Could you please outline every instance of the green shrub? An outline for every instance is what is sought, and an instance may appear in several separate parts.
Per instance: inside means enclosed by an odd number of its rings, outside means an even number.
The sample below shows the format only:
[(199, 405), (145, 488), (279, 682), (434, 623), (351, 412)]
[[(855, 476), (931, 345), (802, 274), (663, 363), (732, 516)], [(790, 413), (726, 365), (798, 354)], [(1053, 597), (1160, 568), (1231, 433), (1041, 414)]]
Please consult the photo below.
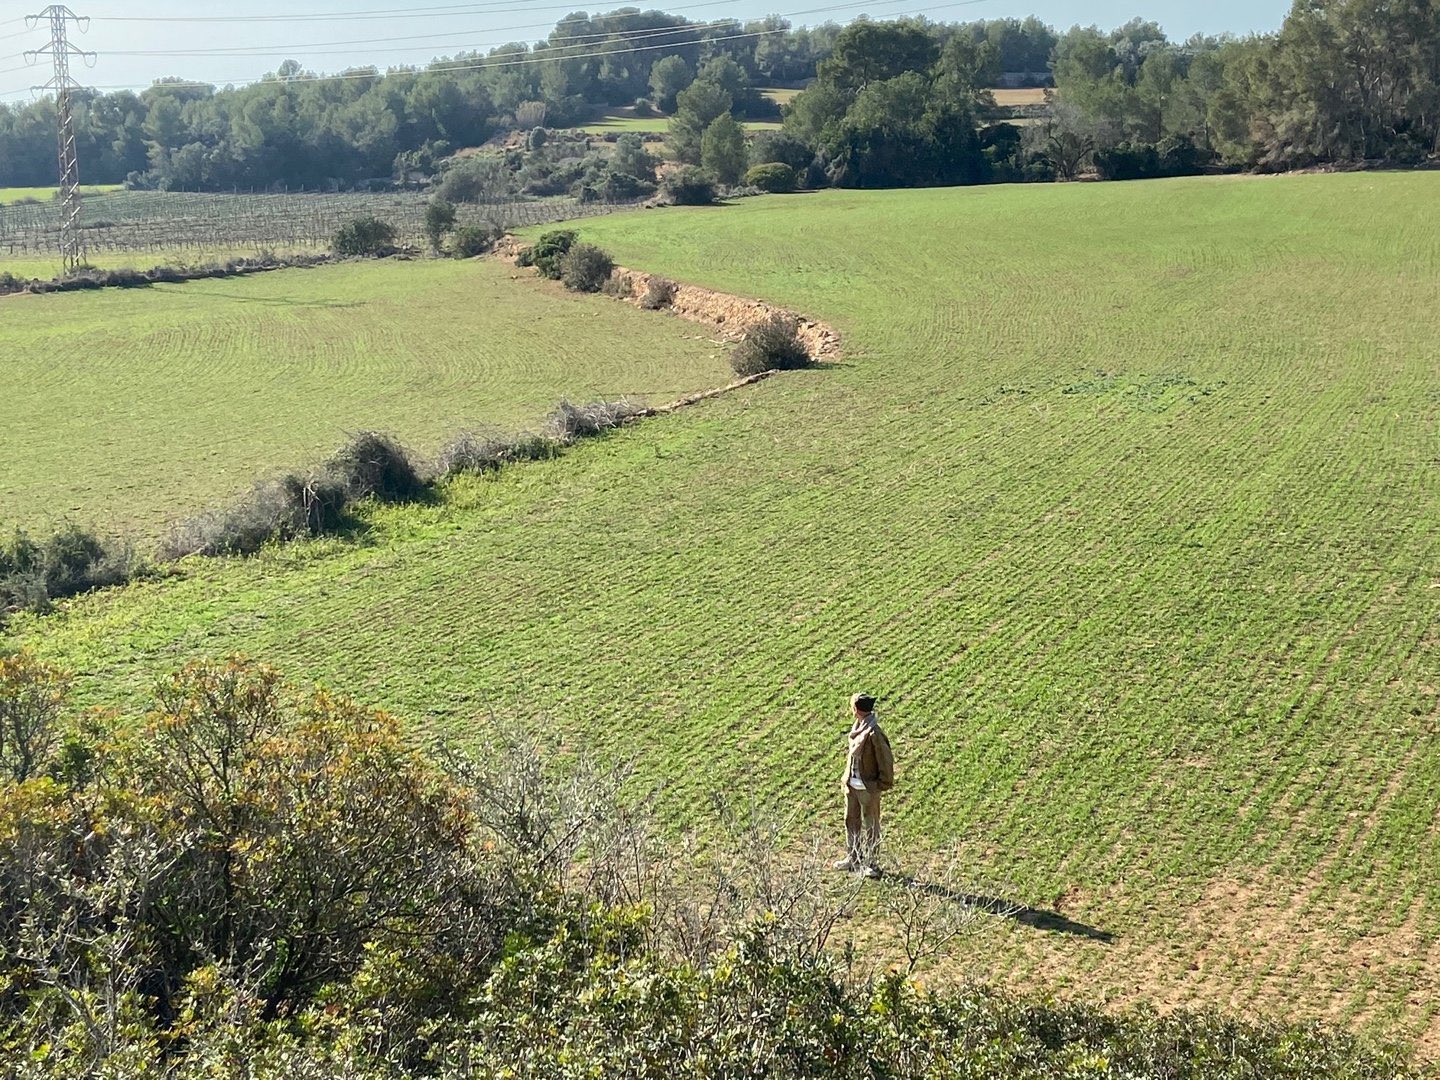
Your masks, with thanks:
[(675, 205), (697, 206), (714, 204), (716, 196), (715, 181), (702, 169), (696, 166), (683, 166), (668, 173), (662, 184), (662, 191), (668, 200)]
[(749, 376), (772, 370), (787, 370), (805, 367), (813, 361), (808, 349), (800, 338), (798, 320), (792, 315), (776, 313), (754, 325), (732, 352), (731, 363), (736, 373), (742, 376)]
[(793, 134), (783, 131), (761, 131), (750, 145), (750, 161), (756, 165), (779, 162), (788, 165), (798, 174), (806, 170), (815, 158), (814, 150), (805, 142)]
[(424, 230), (433, 252), (439, 253), (445, 235), (455, 228), (458, 213), (454, 205), (438, 197), (428, 203), (424, 216)]
[(376, 217), (368, 216), (353, 220), (340, 228), (333, 239), (332, 247), (336, 254), (349, 257), (381, 257), (392, 253), (395, 249), (396, 230), (392, 225)]
[(92, 532), (69, 522), (43, 541), (35, 540), (18, 528), (0, 547), (0, 622), (8, 614), (24, 610), (45, 611), (52, 601), (75, 596), (97, 589), (125, 583), (138, 571), (139, 565), (132, 549), (127, 545), (102, 540)]
[(595, 245), (580, 242), (569, 249), (559, 262), (560, 278), (567, 289), (583, 292), (598, 292), (606, 284), (614, 270), (614, 262), (610, 255)]
[(457, 259), (466, 259), (473, 258), (489, 253), (504, 232), (492, 224), (462, 226), (455, 231), (452, 239), (451, 248), (453, 257)]
[(752, 167), (746, 174), (745, 180), (746, 184), (770, 193), (788, 193), (796, 190), (797, 180), (795, 170), (789, 165), (779, 162), (770, 162)]
[(558, 280), (562, 274), (561, 261), (575, 243), (578, 235), (575, 230), (561, 229), (542, 234), (528, 252), (528, 260), (521, 265), (532, 265), (545, 277)]

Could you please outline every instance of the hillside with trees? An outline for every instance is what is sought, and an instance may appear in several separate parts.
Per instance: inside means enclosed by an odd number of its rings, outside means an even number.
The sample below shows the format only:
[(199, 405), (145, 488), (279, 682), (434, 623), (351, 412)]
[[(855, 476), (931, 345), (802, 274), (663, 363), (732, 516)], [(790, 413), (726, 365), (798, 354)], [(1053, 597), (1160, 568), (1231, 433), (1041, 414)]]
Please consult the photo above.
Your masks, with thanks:
[[(743, 160), (727, 120), (711, 138), (715, 178), (733, 185), (749, 165), (784, 161), (810, 186), (879, 187), (1071, 178), (1083, 170), (1117, 179), (1221, 169), (1277, 170), (1368, 161), (1417, 165), (1436, 153), (1440, 137), (1440, 9), (1435, 0), (1299, 0), (1277, 34), (1170, 41), (1158, 24), (1138, 19), (1112, 31), (1077, 26), (1059, 34), (1032, 17), (955, 24), (916, 19), (793, 28), (783, 20), (702, 24), (656, 11), (567, 16), (544, 41), (440, 60), (424, 69), (356, 70), (320, 78), (292, 61), (253, 85), (224, 89), (164, 79), (142, 92), (78, 95), (78, 142), (87, 182), (178, 189), (349, 187), (434, 168), (456, 151), (510, 130), (569, 128), (605, 107), (630, 106), (671, 115), (671, 150), (680, 162), (704, 166), (706, 131), (723, 116), (761, 118), (776, 109), (756, 87), (810, 84), (785, 110), (785, 132), (796, 141), (768, 160)], [(54, 101), (0, 107), (0, 187), (40, 185), (53, 180)], [(1002, 79), (1054, 78), (1055, 100), (1043, 119), (1022, 127), (999, 121), (989, 90)]]

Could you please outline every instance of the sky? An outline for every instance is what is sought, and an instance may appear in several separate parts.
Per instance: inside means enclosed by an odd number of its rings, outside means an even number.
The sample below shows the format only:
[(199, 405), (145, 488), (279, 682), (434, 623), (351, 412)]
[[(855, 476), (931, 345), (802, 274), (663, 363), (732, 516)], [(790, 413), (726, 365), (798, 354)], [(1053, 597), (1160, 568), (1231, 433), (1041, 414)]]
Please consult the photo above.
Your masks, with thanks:
[[(221, 85), (251, 81), (289, 59), (298, 60), (304, 69), (327, 72), (364, 64), (388, 65), (426, 62), (437, 57), (518, 40), (539, 41), (564, 14), (585, 8), (555, 0), (410, 0), (96, 0), (68, 0), (75, 14), (92, 18), (88, 31), (72, 35), (75, 46), (97, 53), (92, 66), (74, 61), (72, 73), (79, 82), (107, 89), (142, 88), (159, 76), (174, 76)], [(919, 13), (939, 22), (1034, 15), (1062, 30), (1077, 23), (1111, 28), (1137, 15), (1160, 22), (1173, 40), (1196, 34), (1265, 32), (1279, 28), (1291, 0), (949, 0), (878, 0), (849, 4), (832, 0), (735, 0), (720, 2), (651, 0), (634, 5), (670, 11), (696, 21), (782, 14), (798, 25), (850, 20), (863, 13), (877, 19)], [(27, 30), (22, 17), (45, 6), (40, 0), (0, 0), (0, 101), (22, 101), (32, 97), (29, 87), (49, 78), (49, 60), (28, 68), (22, 50), (40, 48), (49, 40), (46, 29)], [(615, 0), (585, 10), (602, 11), (625, 5)], [(237, 17), (246, 21), (204, 21)]]

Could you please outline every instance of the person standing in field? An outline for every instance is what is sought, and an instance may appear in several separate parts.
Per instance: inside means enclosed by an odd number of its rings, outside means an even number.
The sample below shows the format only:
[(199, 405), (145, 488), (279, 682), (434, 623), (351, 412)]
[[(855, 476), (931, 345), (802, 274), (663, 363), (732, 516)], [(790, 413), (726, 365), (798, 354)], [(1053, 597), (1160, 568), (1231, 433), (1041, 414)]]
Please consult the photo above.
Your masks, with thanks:
[(837, 870), (858, 871), (869, 877), (879, 877), (879, 872), (874, 862), (880, 839), (880, 811), (882, 795), (894, 786), (893, 757), (888, 739), (879, 726), (874, 710), (875, 698), (865, 694), (856, 694), (851, 701), (853, 721), (848, 737), (848, 750), (843, 781), (846, 803), (847, 857), (834, 865)]

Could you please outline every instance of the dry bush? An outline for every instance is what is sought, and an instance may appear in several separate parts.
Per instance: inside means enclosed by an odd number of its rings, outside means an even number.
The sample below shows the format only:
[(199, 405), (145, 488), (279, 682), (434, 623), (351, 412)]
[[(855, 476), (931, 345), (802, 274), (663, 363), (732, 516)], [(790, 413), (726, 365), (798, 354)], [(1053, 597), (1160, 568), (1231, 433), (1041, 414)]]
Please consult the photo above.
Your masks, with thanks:
[(506, 435), (498, 433), (467, 431), (458, 435), (441, 451), (437, 465), (439, 476), (446, 477), (467, 473), (481, 473), (494, 471), (507, 464), (524, 461), (544, 460), (556, 456), (561, 448), (554, 441), (539, 434)]
[(597, 401), (581, 406), (565, 400), (547, 417), (542, 431), (563, 445), (569, 445), (581, 439), (598, 435), (617, 427), (645, 411), (644, 407), (625, 398), (614, 402)]
[(611, 256), (599, 247), (586, 243), (576, 243), (559, 260), (559, 277), (565, 287), (573, 291), (586, 292), (598, 292), (604, 287), (614, 270), (614, 262)]
[(408, 451), (393, 437), (378, 432), (362, 432), (353, 436), (324, 466), (324, 474), (343, 485), (351, 499), (372, 497), (388, 502), (414, 501), (424, 496), (427, 487)]
[(678, 289), (677, 283), (661, 277), (651, 277), (647, 283), (645, 292), (641, 298), (640, 306), (647, 310), (658, 310), (667, 308), (673, 305)]
[(316, 473), (289, 473), (257, 484), (250, 494), (225, 508), (196, 515), (176, 526), (160, 546), (160, 556), (171, 561), (193, 555), (252, 555), (267, 543), (338, 532), (352, 524), (347, 511), (351, 499), (344, 483)]
[(635, 293), (635, 285), (633, 276), (629, 274), (612, 274), (602, 286), (601, 291), (606, 295), (616, 299), (627, 300), (633, 297)]
[(750, 376), (773, 370), (788, 370), (806, 367), (813, 362), (807, 347), (799, 336), (799, 322), (795, 316), (783, 313), (775, 313), (750, 328), (745, 337), (733, 350), (731, 360), (733, 371), (742, 376)]

